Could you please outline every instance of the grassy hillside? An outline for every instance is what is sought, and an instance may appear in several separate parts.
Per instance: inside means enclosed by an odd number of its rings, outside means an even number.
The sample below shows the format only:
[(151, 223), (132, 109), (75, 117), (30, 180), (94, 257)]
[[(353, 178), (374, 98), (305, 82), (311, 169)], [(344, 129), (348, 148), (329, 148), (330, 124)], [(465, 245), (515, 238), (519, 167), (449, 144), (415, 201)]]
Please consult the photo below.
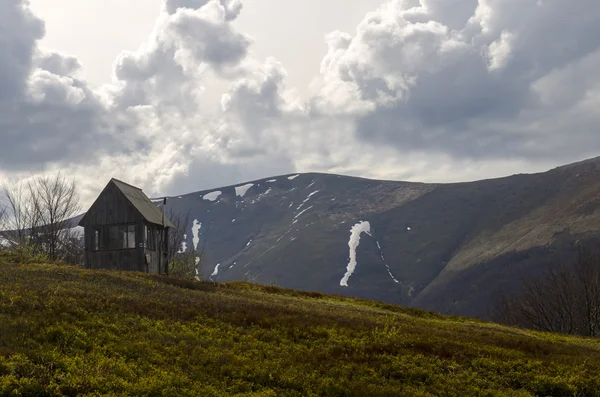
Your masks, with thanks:
[(224, 285), (188, 282), (150, 275), (82, 270), (41, 264), (15, 264), (9, 254), (0, 254), (0, 395), (52, 396), (57, 395), (248, 396), (600, 396), (600, 341), (521, 331), (473, 320), (438, 316), (430, 313), (362, 300), (249, 285), (243, 283)]

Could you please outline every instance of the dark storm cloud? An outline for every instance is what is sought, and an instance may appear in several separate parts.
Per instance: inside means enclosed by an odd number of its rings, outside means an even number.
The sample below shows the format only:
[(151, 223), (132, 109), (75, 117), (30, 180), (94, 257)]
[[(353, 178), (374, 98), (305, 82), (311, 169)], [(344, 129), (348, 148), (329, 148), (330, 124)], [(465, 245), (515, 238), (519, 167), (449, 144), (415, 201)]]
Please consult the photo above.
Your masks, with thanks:
[(38, 54), (37, 41), (44, 36), (44, 24), (29, 11), (24, 1), (0, 0), (0, 28), (2, 32), (0, 36), (0, 140), (0, 166), (5, 170), (40, 169), (48, 163), (64, 161), (80, 161), (97, 148), (100, 140), (100, 147), (106, 146), (108, 140), (99, 123), (105, 109), (94, 96), (85, 83), (68, 75), (78, 69), (79, 65), (76, 59), (58, 54)]
[(8, 0), (0, 0), (0, 48), (0, 101), (4, 102), (18, 100), (22, 98), (25, 94), (27, 79), (32, 67), (32, 60), (36, 47), (36, 40), (42, 38), (45, 32), (44, 23), (33, 15), (20, 1)]

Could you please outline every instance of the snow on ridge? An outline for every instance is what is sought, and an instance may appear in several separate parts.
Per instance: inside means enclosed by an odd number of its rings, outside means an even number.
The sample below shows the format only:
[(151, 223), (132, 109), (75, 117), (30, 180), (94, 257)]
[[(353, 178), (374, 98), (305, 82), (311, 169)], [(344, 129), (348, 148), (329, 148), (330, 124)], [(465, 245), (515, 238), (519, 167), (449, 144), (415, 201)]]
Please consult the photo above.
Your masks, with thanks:
[(350, 238), (348, 243), (349, 247), (350, 258), (347, 267), (347, 271), (343, 277), (340, 282), (340, 286), (348, 287), (348, 282), (350, 277), (354, 272), (357, 265), (356, 256), (356, 250), (359, 245), (360, 241), (360, 237), (363, 232), (371, 236), (370, 225), (369, 221), (360, 221), (352, 227), (350, 233), (351, 233)]
[(301, 175), (297, 174), (295, 175), (290, 176), (286, 179), (290, 180), (293, 180), (299, 177)]
[(277, 182), (277, 179), (270, 179), (272, 180), (267, 180), (266, 183), (272, 183)]
[(208, 193), (203, 196), (203, 199), (209, 201), (213, 202), (217, 200), (222, 194), (222, 191), (214, 191), (209, 193)]
[(220, 263), (216, 265), (212, 274), (211, 273), (211, 278), (212, 276), (216, 276), (218, 275), (218, 271), (220, 264)]
[(199, 236), (199, 231), (202, 225), (197, 219), (194, 219), (192, 229), (193, 240), (194, 250), (196, 251), (198, 250)]
[(236, 195), (242, 198), (246, 195), (247, 191), (255, 185), (251, 183), (250, 183), (242, 186), (235, 187)]

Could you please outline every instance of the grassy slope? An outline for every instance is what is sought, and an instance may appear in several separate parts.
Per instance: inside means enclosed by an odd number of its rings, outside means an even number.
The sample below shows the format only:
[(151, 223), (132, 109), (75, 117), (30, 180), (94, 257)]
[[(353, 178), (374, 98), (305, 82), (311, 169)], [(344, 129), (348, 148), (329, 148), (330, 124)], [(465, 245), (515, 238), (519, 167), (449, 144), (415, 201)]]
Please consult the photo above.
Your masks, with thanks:
[(600, 396), (600, 341), (521, 331), (467, 319), (445, 317), (370, 301), (241, 284), (220, 285), (190, 282), (141, 274), (90, 271), (47, 265), (9, 264), (11, 257), (0, 253), (0, 395), (98, 395), (213, 396), (231, 395), (250, 396), (400, 396), (547, 396)]

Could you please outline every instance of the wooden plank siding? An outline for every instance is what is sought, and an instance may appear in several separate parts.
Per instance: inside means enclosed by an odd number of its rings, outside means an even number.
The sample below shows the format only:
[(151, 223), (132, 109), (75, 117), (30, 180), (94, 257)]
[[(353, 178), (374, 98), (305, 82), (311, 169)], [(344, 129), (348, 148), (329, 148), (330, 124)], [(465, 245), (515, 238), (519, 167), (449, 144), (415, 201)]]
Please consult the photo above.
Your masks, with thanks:
[[(111, 180), (81, 220), (80, 225), (84, 227), (85, 257), (85, 267), (89, 269), (102, 269), (145, 272), (159, 274), (165, 272), (164, 265), (161, 261), (166, 246), (160, 246), (160, 235), (163, 226), (148, 222), (122, 191)], [(94, 250), (94, 231), (99, 227), (127, 224), (135, 224), (135, 248), (110, 250), (102, 249), (98, 251)], [(154, 250), (149, 250), (146, 238), (146, 227), (150, 228), (155, 237)]]

